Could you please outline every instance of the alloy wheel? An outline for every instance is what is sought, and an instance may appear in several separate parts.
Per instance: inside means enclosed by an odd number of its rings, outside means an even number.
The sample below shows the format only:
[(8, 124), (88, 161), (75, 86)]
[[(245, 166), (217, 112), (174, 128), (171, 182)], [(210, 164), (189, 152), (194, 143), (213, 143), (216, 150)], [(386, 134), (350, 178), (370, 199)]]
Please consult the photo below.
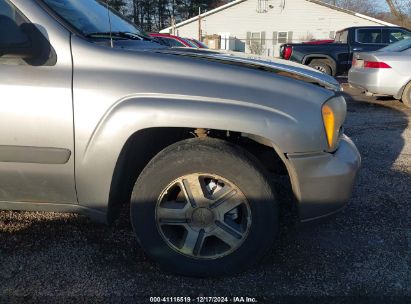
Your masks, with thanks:
[(247, 237), (251, 226), (251, 213), (249, 203), (239, 188), (225, 178), (212, 174), (199, 174), (195, 173), (181, 177), (169, 184), (160, 196), (156, 206), (156, 225), (166, 244), (181, 254), (199, 259), (216, 259), (228, 255), (240, 247)]

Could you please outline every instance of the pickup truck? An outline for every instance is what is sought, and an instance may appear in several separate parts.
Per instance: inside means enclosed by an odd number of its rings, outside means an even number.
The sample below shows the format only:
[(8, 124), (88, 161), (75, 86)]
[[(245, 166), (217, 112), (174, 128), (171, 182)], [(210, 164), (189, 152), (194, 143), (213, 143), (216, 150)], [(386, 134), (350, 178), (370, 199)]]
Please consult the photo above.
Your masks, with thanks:
[(144, 32), (99, 0), (0, 0), (0, 210), (14, 210), (80, 213), (95, 221), (109, 224), (116, 220), (121, 210), (130, 205), (130, 218), (137, 240), (148, 256), (167, 271), (192, 276), (216, 276), (241, 271), (258, 261), (273, 245), (278, 234), (281, 208), (292, 198), (301, 221), (309, 221), (332, 214), (343, 208), (350, 198), (361, 160), (357, 147), (342, 131), (346, 113), (346, 102), (340, 86), (334, 78), (298, 64), (247, 59), (211, 51), (185, 48), (168, 48), (152, 41)]
[(351, 27), (340, 31), (336, 33), (336, 37), (334, 43), (314, 44), (308, 44), (304, 43), (298, 44), (285, 44), (280, 47), (280, 58), (289, 60), (307, 65), (329, 75), (336, 76), (346, 75), (351, 67), (354, 52), (366, 52), (378, 50), (388, 45), (404, 39), (411, 38), (411, 31), (400, 27), (391, 27), (376, 26), (372, 27)]

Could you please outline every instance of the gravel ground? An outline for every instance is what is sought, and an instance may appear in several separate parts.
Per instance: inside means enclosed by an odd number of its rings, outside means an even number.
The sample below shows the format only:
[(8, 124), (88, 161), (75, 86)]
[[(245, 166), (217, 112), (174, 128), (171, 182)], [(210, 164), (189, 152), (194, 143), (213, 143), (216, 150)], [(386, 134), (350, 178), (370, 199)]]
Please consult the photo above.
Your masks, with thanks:
[(384, 301), (404, 302), (411, 297), (410, 245), (411, 161), (411, 133), (410, 120), (411, 112), (396, 101), (363, 97), (357, 91), (347, 90), (354, 97), (349, 103), (349, 114), (346, 126), (346, 133), (353, 138), (363, 157), (363, 167), (350, 204), (343, 212), (324, 222), (302, 226), (297, 229), (288, 228), (281, 236), (273, 253), (255, 268), (241, 275), (212, 280), (179, 277), (163, 273), (145, 257), (137, 245), (127, 220), (120, 221), (111, 228), (94, 224), (82, 216), (62, 214), (0, 211), (0, 296), (0, 302), (27, 300), (59, 301), (122, 302), (149, 303), (149, 296), (256, 296), (260, 303), (272, 303), (276, 300), (289, 301), (310, 297), (314, 301), (331, 299), (335, 302), (350, 302), (355, 296), (374, 304), (375, 297), (387, 297)]

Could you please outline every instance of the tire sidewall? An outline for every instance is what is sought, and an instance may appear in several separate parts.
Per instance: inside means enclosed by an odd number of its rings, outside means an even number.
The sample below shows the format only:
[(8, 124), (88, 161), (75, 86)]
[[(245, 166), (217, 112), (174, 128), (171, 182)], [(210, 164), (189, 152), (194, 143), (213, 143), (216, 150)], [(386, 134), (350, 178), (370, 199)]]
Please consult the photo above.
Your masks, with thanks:
[(327, 64), (321, 61), (314, 61), (310, 63), (309, 66), (321, 72), (323, 71), (318, 70), (316, 67), (321, 67), (327, 72), (324, 72), (323, 73), (328, 75), (332, 75), (332, 71), (331, 67)]
[[(133, 192), (131, 204), (131, 215), (133, 226), (140, 243), (149, 256), (159, 263), (162, 268), (170, 271), (188, 275), (202, 276), (219, 275), (236, 271), (242, 271), (247, 265), (247, 261), (257, 261), (270, 248), (277, 233), (278, 225), (278, 207), (275, 202), (274, 195), (260, 171), (245, 157), (234, 157), (225, 151), (203, 146), (195, 151), (175, 149), (167, 152), (153, 161), (143, 173), (137, 182)], [(172, 181), (192, 173), (214, 174), (223, 177), (239, 188), (248, 200), (250, 206), (252, 221), (249, 233), (245, 241), (237, 250), (226, 256), (212, 260), (198, 259), (180, 254), (165, 242), (158, 230), (155, 218), (155, 210), (158, 198), (164, 190)], [(237, 150), (230, 147), (232, 153), (240, 155), (242, 151)], [(215, 157), (218, 153), (219, 157)]]
[(404, 90), (402, 101), (406, 107), (411, 108), (411, 81), (406, 87)]

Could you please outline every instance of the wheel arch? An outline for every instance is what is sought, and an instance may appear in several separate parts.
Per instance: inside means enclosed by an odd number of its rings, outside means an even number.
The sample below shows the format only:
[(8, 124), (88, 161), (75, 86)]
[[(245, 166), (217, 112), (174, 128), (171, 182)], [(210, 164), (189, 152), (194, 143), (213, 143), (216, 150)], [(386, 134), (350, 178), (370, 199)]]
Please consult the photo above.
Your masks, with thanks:
[[(233, 132), (229, 130), (178, 128), (150, 128), (141, 130), (131, 135), (123, 147), (116, 163), (111, 182), (107, 214), (107, 221), (110, 225), (119, 217), (123, 206), (129, 202), (135, 182), (148, 164), (156, 155), (166, 148), (180, 141), (196, 137), (209, 137), (231, 142), (243, 148), (252, 154), (269, 172), (281, 175), (291, 179), (290, 165), (285, 155), (269, 139), (253, 134)], [(153, 141), (152, 138), (160, 138), (165, 139), (160, 141)]]
[[(122, 184), (124, 180), (117, 178), (124, 168), (142, 170), (149, 159), (168, 145), (193, 135), (195, 129), (217, 130), (222, 133), (226, 132), (238, 134), (253, 134), (251, 141), (255, 142), (259, 139), (258, 145), (266, 147), (270, 144), (270, 148), (284, 164), (285, 153), (300, 151), (301, 147), (312, 150), (322, 147), (324, 141), (320, 138), (316, 141), (312, 140), (312, 133), (323, 132), (321, 124), (312, 124), (311, 128), (301, 128), (299, 120), (290, 115), (272, 108), (248, 103), (229, 100), (203, 99), (194, 97), (154, 96), (148, 95), (128, 98), (117, 103), (104, 115), (87, 141), (80, 141), (76, 148), (76, 186), (80, 206), (106, 212), (110, 221), (116, 218), (118, 207), (124, 203), (125, 199), (118, 194), (121, 190), (118, 185)], [(130, 159), (130, 154), (139, 158), (148, 146), (155, 150), (142, 156), (142, 161), (131, 166), (125, 160)]]

